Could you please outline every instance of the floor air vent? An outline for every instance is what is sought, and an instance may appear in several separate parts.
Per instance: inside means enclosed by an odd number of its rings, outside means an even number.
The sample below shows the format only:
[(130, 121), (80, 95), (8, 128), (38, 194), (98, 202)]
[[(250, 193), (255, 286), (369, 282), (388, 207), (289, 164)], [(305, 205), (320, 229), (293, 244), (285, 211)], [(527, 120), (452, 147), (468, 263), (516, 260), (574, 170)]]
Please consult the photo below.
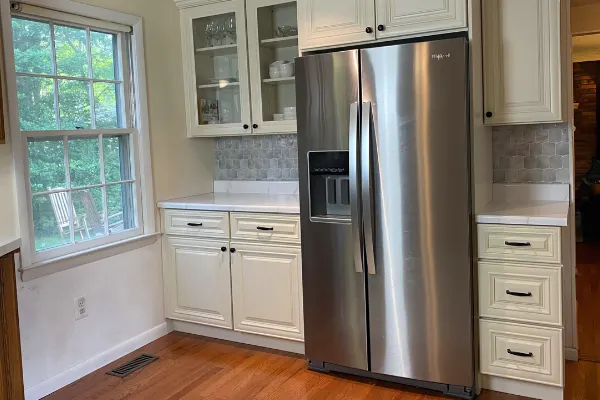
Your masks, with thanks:
[(151, 355), (143, 354), (115, 368), (106, 374), (118, 377), (123, 378), (129, 375), (134, 372), (143, 368), (154, 361), (158, 359), (158, 357)]

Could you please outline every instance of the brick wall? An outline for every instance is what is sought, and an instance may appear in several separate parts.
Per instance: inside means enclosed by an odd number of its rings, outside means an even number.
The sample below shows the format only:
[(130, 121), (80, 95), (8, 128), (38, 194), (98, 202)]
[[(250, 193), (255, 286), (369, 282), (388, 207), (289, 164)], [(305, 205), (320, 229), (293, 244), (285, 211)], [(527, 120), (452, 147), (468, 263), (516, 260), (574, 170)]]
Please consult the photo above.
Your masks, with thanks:
[(596, 94), (596, 84), (598, 77), (598, 70), (600, 63), (593, 61), (591, 62), (573, 63), (574, 87), (574, 102), (580, 104), (574, 113), (574, 124), (576, 128), (574, 136), (574, 147), (575, 177), (577, 185), (590, 168), (592, 156), (596, 155), (597, 141), (597, 136), (596, 131), (597, 127), (596, 114), (597, 103)]

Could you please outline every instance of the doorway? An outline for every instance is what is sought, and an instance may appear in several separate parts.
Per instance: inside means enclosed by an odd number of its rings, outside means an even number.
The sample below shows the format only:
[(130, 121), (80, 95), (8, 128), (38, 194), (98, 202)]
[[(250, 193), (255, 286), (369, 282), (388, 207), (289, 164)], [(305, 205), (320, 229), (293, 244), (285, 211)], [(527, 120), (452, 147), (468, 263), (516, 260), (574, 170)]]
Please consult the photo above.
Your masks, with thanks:
[(600, 80), (600, 34), (592, 34), (572, 37), (573, 60), (573, 98), (574, 150), (573, 154), (577, 242), (576, 246), (577, 274), (576, 283), (579, 359), (600, 363), (600, 205), (600, 99), (597, 95), (597, 84)]

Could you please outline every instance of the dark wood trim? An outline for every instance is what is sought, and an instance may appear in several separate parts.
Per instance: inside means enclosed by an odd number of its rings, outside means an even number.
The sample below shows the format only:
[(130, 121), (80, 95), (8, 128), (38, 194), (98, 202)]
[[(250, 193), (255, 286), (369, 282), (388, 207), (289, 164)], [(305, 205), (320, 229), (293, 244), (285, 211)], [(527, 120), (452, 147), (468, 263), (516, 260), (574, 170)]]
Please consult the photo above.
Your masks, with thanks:
[(15, 266), (14, 259), (15, 253), (10, 253), (0, 258), (0, 400), (24, 400), (24, 393), (20, 339)]

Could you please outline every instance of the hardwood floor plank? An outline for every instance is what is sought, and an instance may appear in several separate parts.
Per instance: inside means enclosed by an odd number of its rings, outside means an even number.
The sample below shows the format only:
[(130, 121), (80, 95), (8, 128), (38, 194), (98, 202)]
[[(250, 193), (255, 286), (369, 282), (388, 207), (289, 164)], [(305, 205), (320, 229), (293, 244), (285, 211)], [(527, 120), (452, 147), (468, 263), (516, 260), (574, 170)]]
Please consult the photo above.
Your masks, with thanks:
[(593, 361), (600, 362), (600, 313), (598, 310), (598, 304), (600, 304), (600, 242), (590, 242), (588, 243), (579, 243), (576, 248), (577, 254), (577, 267), (576, 282), (578, 325), (578, 335), (579, 355), (581, 360)]
[[(326, 374), (308, 370), (306, 361), (297, 355), (245, 345), (174, 332), (48, 396), (50, 400), (139, 400), (143, 399), (170, 400), (381, 400), (431, 400), (452, 399), (438, 393), (375, 380), (334, 373)], [(565, 400), (585, 400), (600, 399), (600, 365), (588, 362), (567, 363)], [(157, 354), (161, 359), (123, 379), (105, 375), (106, 371), (142, 353)], [(499, 393), (484, 391), (478, 400), (527, 400), (523, 397)]]

